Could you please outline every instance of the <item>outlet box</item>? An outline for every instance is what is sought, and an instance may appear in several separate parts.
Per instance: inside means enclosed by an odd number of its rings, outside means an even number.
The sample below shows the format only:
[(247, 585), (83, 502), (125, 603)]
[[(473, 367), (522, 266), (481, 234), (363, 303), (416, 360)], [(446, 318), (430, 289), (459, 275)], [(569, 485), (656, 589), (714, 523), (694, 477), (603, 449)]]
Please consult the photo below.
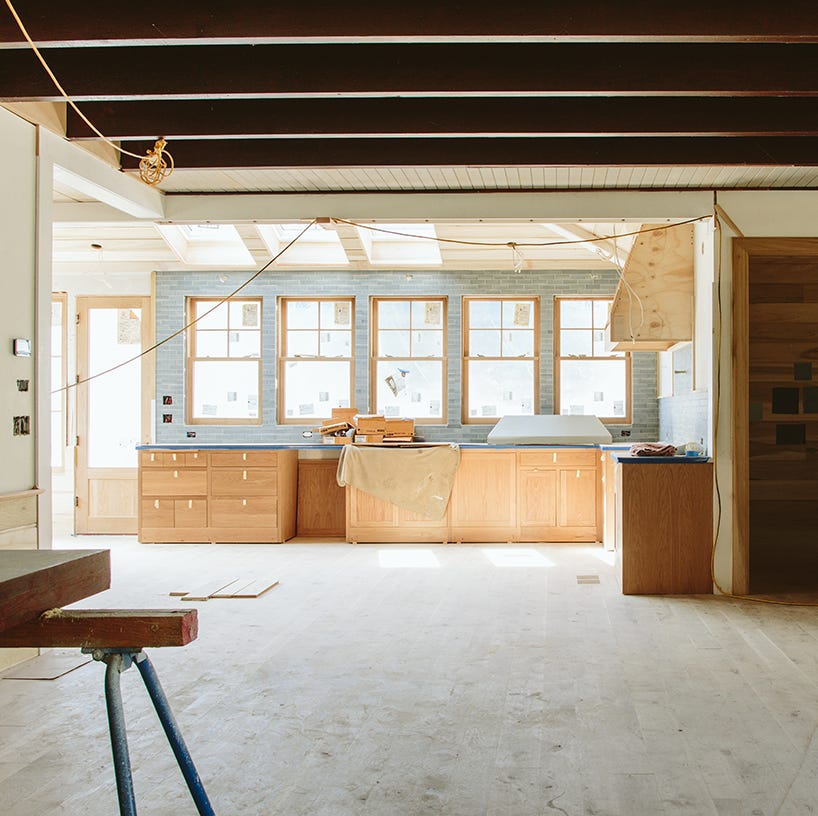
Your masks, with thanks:
[(15, 416), (13, 419), (13, 436), (26, 435), (30, 434), (30, 416)]

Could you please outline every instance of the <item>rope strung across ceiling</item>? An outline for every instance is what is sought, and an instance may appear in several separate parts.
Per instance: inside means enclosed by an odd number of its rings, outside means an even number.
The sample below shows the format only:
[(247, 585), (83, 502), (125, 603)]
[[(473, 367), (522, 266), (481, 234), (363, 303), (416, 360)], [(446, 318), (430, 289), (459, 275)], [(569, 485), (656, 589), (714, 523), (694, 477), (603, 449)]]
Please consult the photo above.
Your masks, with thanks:
[(5, 0), (7, 7), (14, 18), (21, 32), (61, 95), (87, 126), (102, 140), (121, 154), (127, 155), (140, 160), (139, 167), (139, 177), (144, 183), (153, 186), (170, 176), (174, 168), (173, 156), (165, 149), (167, 143), (161, 136), (156, 142), (153, 148), (148, 150), (144, 156), (130, 152), (104, 135), (88, 118), (79, 108), (60, 83), (31, 37), (13, 5), (11, 0)]

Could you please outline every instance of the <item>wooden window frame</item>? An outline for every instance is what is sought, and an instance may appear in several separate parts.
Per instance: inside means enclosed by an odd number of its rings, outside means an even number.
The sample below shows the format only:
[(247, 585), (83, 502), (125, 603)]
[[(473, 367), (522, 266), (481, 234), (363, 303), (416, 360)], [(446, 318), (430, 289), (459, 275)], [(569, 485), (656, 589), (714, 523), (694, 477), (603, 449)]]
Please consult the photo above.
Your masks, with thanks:
[[(314, 425), (324, 419), (329, 419), (330, 415), (323, 417), (299, 417), (287, 418), (285, 414), (286, 381), (285, 376), (285, 364), (290, 361), (323, 360), (338, 362), (347, 362), (349, 366), (349, 407), (355, 407), (355, 331), (356, 325), (355, 308), (356, 296), (328, 296), (324, 297), (304, 296), (278, 296), (277, 303), (278, 341), (277, 346), (277, 403), (278, 425)], [(313, 331), (320, 332), (320, 302), (344, 302), (350, 304), (351, 356), (346, 358), (317, 356), (308, 358), (284, 356), (288, 327), (287, 328), (286, 304), (294, 301), (307, 302), (315, 302), (319, 304), (319, 328)]]
[[(536, 415), (540, 413), (541, 404), (540, 397), (540, 347), (541, 342), (540, 307), (540, 295), (521, 295), (517, 296), (497, 295), (482, 295), (478, 296), (462, 296), (462, 346), (463, 352), (462, 367), (461, 414), (462, 425), (496, 424), (501, 417), (469, 417), (469, 362), (473, 360), (507, 362), (511, 361), (528, 360), (532, 361), (534, 378), (532, 414)], [(480, 301), (516, 302), (531, 301), (534, 305), (534, 318), (533, 322), (534, 340), (534, 354), (531, 358), (507, 357), (470, 357), (470, 316), (469, 303)], [(500, 329), (502, 335), (502, 325)]]
[[(186, 301), (186, 324), (191, 326), (187, 331), (186, 356), (186, 424), (194, 425), (236, 426), (240, 425), (257, 426), (263, 424), (263, 346), (264, 324), (263, 320), (264, 306), (262, 296), (233, 298), (225, 303), (229, 308), (229, 303), (246, 302), (259, 303), (259, 356), (255, 358), (217, 357), (198, 358), (195, 354), (197, 324), (191, 325), (195, 317), (195, 305), (203, 301), (216, 305), (224, 298), (212, 297), (187, 296)], [(258, 364), (258, 415), (254, 418), (193, 418), (194, 372), (194, 363), (199, 360), (204, 360), (216, 362), (233, 362), (253, 360)], [(229, 323), (225, 332), (231, 331)]]
[[(408, 357), (405, 359), (437, 361), (441, 361), (441, 417), (415, 418), (415, 425), (448, 425), (448, 295), (431, 295), (427, 296), (415, 295), (377, 296), (372, 294), (369, 305), (370, 325), (369, 408), (370, 412), (377, 412), (377, 366), (379, 362), (388, 361), (395, 358), (378, 356), (378, 302), (440, 302), (442, 310), (442, 357)], [(409, 332), (413, 331), (410, 324)]]
[[(64, 389), (68, 382), (68, 333), (67, 329), (68, 323), (68, 296), (66, 292), (52, 292), (51, 303), (60, 303), (62, 310), (61, 337), (61, 382)], [(51, 439), (52, 448), (56, 445), (60, 445), (60, 464), (52, 467), (52, 473), (63, 473), (66, 469), (66, 449), (69, 445), (68, 430), (68, 407), (67, 390), (62, 390), (60, 395), (62, 420), (61, 425), (61, 439)], [(54, 355), (52, 350), (50, 357), (53, 366)], [(53, 396), (49, 393), (49, 399)]]
[[(570, 360), (599, 361), (624, 358), (609, 355), (584, 357), (580, 358), (572, 357), (563, 358), (560, 354), (561, 327), (560, 322), (560, 303), (564, 301), (606, 301), (613, 302), (614, 295), (573, 295), (569, 296), (558, 295), (554, 296), (554, 393), (553, 414), (560, 415), (560, 363), (562, 359)], [(632, 425), (633, 398), (632, 389), (632, 357), (631, 352), (623, 352), (625, 363), (625, 390), (626, 396), (625, 415), (621, 417), (598, 417), (601, 422), (606, 425)], [(588, 331), (608, 329), (608, 324), (603, 327), (597, 327), (593, 325), (593, 308), (592, 311), (592, 324)]]

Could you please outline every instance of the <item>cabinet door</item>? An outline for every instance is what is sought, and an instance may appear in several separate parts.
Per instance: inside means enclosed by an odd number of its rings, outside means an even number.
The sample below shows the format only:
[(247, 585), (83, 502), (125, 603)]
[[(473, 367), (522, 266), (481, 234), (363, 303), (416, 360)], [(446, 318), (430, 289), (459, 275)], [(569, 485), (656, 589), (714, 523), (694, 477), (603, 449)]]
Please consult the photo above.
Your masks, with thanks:
[(141, 514), (140, 521), (142, 527), (153, 528), (170, 528), (174, 526), (174, 499), (142, 499), (140, 505)]
[(366, 528), (392, 528), (398, 525), (398, 515), (397, 508), (392, 504), (355, 488), (347, 488), (349, 505), (349, 521), (352, 526)]
[(535, 469), (522, 469), (519, 474), (519, 522), (521, 527), (551, 528), (557, 526), (557, 496), (558, 470), (554, 468), (539, 468)]
[(451, 513), (452, 536), (454, 540), (493, 541), (499, 538), (508, 539), (517, 537), (516, 456), (515, 452), (478, 451), (463, 451), (454, 484), (450, 503)]
[(559, 470), (560, 483), (559, 520), (559, 527), (587, 527), (596, 528), (597, 469), (587, 468), (568, 468)]

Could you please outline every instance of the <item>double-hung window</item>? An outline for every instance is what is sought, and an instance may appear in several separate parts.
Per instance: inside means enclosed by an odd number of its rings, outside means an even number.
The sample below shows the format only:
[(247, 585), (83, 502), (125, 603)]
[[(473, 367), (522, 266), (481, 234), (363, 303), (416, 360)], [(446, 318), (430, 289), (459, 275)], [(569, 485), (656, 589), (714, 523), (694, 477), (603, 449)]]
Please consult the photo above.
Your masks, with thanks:
[(463, 380), (464, 384), (463, 423), (493, 423), (506, 414), (527, 415), (539, 413), (539, 297), (465, 297), (463, 301)]
[(311, 424), (330, 417), (332, 408), (344, 408), (353, 406), (354, 302), (353, 297), (329, 298), (281, 297), (279, 301), (279, 424)]
[(594, 415), (608, 423), (629, 423), (631, 419), (631, 358), (629, 353), (608, 350), (606, 341), (609, 311), (613, 299), (609, 297), (556, 297), (555, 302), (555, 414)]
[(187, 419), (189, 423), (214, 424), (261, 424), (262, 322), (262, 300), (258, 298), (237, 298), (221, 304), (217, 298), (189, 298), (188, 303), (188, 323), (196, 321), (188, 331), (187, 400)]
[(443, 297), (373, 297), (371, 301), (371, 365), (370, 369), (371, 407), (376, 413), (391, 417), (410, 417), (420, 423), (441, 424), (446, 422), (447, 332), (447, 299)]

